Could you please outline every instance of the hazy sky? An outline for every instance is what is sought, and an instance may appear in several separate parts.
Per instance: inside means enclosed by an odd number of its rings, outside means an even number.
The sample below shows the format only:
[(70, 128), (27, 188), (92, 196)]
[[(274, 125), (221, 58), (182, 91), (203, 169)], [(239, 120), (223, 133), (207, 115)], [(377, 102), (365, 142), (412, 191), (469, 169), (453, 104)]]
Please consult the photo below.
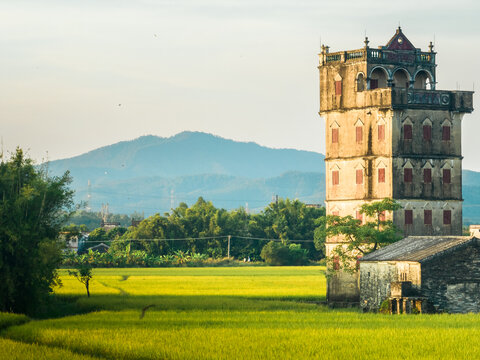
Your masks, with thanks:
[[(479, 70), (480, 1), (339, 1), (279, 0), (135, 1), (92, 0), (72, 1), (14, 1), (0, 0), (0, 133), (6, 149), (12, 150), (18, 145), (29, 150), (30, 155), (37, 160), (47, 157), (54, 159), (74, 156), (101, 146), (147, 134), (169, 136), (185, 130), (205, 131), (236, 140), (253, 141), (265, 146), (324, 151), (324, 122), (318, 115), (318, 57), (320, 38), (334, 51), (361, 48), (366, 30), (371, 46), (385, 45), (400, 22), (404, 32), (415, 46), (427, 50), (428, 42), (436, 38), (438, 89), (472, 89), (474, 81), (480, 87)], [(464, 168), (480, 170), (476, 134), (480, 132), (479, 111), (464, 117), (463, 134)], [(477, 94), (473, 106), (480, 106)]]

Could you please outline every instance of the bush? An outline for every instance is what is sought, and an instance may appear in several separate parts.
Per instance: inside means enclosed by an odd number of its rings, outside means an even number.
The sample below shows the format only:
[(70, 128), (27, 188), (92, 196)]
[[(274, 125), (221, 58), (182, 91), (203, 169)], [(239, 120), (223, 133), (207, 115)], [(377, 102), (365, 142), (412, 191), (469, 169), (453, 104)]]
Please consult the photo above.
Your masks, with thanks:
[(381, 304), (379, 308), (379, 312), (383, 314), (390, 314), (390, 302), (388, 298), (381, 303)]
[(300, 244), (289, 244), (289, 245), (279, 242), (270, 241), (267, 245), (264, 246), (261, 252), (261, 257), (267, 264), (272, 265), (276, 265), (280, 266), (285, 265), (306, 265), (308, 262), (308, 250), (302, 249)]

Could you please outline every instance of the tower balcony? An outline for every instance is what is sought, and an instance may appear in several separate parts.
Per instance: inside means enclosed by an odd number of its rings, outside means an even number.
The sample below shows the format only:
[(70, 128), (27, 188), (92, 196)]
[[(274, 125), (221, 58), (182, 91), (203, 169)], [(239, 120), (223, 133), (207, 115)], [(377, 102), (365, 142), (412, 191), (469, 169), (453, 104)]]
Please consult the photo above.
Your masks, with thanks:
[(387, 88), (379, 88), (371, 90), (367, 90), (360, 92), (352, 92), (347, 95), (333, 95), (321, 97), (320, 114), (332, 111), (340, 111), (357, 109), (375, 107), (382, 109), (390, 109), (394, 110), (411, 109), (443, 110), (470, 113), (473, 111), (473, 91), (424, 90), (423, 89)]
[(418, 109), (445, 110), (466, 113), (471, 113), (473, 110), (473, 91), (457, 91), (435, 90), (405, 89), (397, 89), (393, 88), (391, 93), (392, 99), (392, 109)]

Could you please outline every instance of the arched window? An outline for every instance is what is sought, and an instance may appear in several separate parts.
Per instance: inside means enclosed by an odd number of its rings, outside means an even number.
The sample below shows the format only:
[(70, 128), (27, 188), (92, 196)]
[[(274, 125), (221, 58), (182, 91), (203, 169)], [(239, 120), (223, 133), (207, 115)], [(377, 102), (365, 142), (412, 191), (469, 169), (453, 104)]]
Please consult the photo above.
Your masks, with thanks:
[(393, 81), (394, 87), (399, 88), (409, 88), (409, 76), (407, 72), (403, 69), (400, 69), (396, 70), (393, 76)]
[(370, 89), (382, 88), (386, 88), (387, 86), (387, 74), (385, 70), (383, 68), (377, 67), (372, 72), (370, 78)]
[(361, 92), (365, 90), (365, 80), (364, 75), (363, 73), (359, 73), (357, 76), (356, 84), (357, 92)]
[(433, 88), (432, 79), (430, 75), (430, 74), (423, 70), (418, 72), (415, 76), (414, 83), (414, 89), (431, 89)]

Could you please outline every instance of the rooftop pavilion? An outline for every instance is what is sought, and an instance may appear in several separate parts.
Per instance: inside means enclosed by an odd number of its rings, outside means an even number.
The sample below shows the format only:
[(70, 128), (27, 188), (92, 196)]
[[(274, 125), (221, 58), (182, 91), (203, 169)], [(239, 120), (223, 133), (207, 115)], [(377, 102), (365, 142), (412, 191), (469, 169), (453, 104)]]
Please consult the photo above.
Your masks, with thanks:
[[(395, 109), (411, 108), (426, 109), (431, 108), (469, 113), (473, 111), (473, 91), (445, 91), (436, 89), (436, 53), (433, 45), (430, 41), (429, 51), (425, 52), (414, 46), (398, 26), (394, 35), (385, 46), (374, 48), (369, 47), (369, 39), (365, 38), (364, 47), (359, 49), (331, 53), (328, 46), (322, 45), (322, 50), (319, 56), (319, 67), (321, 78), (320, 86), (324, 89), (321, 99), (320, 112), (335, 110), (374, 106)], [(333, 84), (327, 83), (333, 76), (335, 81)]]

